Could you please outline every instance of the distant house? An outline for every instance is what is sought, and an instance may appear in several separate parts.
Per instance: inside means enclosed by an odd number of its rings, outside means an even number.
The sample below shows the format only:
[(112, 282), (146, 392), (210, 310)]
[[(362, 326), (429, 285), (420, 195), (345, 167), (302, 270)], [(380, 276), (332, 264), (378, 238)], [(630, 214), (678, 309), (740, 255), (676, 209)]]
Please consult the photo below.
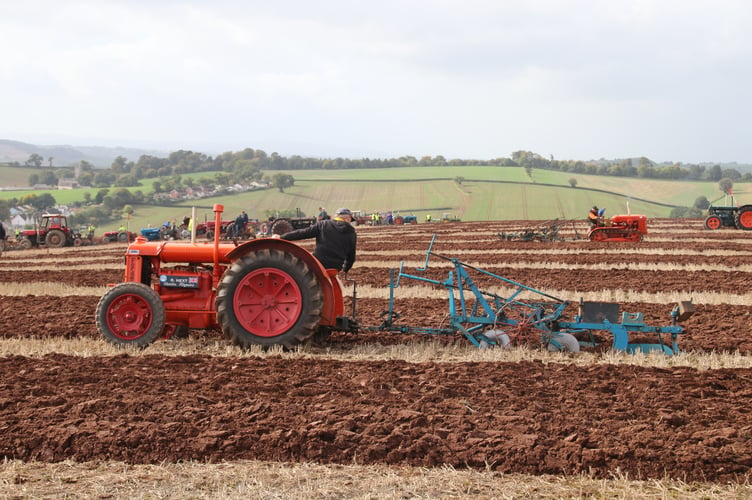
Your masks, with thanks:
[(11, 217), (11, 225), (15, 228), (22, 228), (28, 224), (33, 224), (33, 220), (32, 222), (28, 222), (21, 214), (17, 214)]
[(60, 179), (58, 182), (58, 190), (69, 189), (79, 188), (80, 186), (79, 182), (75, 179)]

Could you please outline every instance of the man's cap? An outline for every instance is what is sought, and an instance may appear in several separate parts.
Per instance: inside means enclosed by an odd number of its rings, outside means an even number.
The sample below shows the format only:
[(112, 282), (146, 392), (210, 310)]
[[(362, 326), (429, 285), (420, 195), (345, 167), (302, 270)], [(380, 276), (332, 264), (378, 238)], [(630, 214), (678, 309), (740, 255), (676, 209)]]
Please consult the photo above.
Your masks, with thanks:
[(352, 212), (347, 208), (338, 208), (335, 213), (335, 217), (337, 215), (347, 215), (352, 217)]

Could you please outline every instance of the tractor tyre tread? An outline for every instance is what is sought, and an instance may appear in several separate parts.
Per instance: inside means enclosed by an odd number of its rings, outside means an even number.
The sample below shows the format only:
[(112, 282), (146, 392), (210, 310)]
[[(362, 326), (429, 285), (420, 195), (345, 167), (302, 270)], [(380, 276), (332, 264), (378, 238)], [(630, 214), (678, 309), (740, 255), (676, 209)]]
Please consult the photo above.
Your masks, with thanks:
[(272, 234), (282, 235), (287, 233), (293, 230), (294, 228), (292, 224), (289, 220), (285, 219), (276, 219), (272, 224), (270, 229)]
[(50, 229), (45, 236), (45, 243), (47, 247), (54, 248), (60, 248), (66, 245), (66, 238), (65, 234), (62, 230), (58, 229)]
[[(225, 336), (235, 344), (243, 348), (259, 345), (266, 347), (280, 345), (288, 349), (307, 342), (316, 332), (319, 326), (323, 304), (323, 296), (316, 276), (306, 263), (291, 254), (273, 249), (263, 249), (248, 254), (236, 260), (223, 276), (218, 287), (215, 305), (217, 320)], [(249, 273), (262, 268), (272, 268), (289, 277), (298, 289), (301, 295), (300, 313), (294, 323), (285, 331), (273, 336), (256, 335), (244, 327), (238, 319), (233, 301), (238, 287)]]
[(752, 230), (752, 205), (746, 205), (741, 207), (736, 214), (734, 219), (735, 225), (738, 229), (745, 230)]

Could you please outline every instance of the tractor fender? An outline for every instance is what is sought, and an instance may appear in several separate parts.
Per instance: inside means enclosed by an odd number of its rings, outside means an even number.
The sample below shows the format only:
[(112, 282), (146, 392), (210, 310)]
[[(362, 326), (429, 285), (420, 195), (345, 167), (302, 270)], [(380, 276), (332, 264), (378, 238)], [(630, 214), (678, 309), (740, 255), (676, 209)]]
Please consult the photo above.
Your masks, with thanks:
[(260, 238), (243, 243), (232, 250), (225, 257), (232, 262), (251, 252), (268, 249), (277, 250), (291, 254), (307, 264), (315, 274), (323, 296), (322, 319), (320, 325), (325, 326), (334, 326), (337, 317), (344, 315), (344, 302), (342, 290), (336, 271), (325, 269), (320, 262), (309, 251), (293, 242), (276, 238)]

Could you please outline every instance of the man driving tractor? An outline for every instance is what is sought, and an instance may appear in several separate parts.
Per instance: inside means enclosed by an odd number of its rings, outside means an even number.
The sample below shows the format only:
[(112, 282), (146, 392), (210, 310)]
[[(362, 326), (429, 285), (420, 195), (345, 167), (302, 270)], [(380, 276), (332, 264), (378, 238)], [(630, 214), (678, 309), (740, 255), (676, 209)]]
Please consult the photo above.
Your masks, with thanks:
[(591, 229), (597, 227), (601, 227), (605, 225), (603, 219), (605, 211), (605, 207), (600, 209), (596, 206), (593, 206), (591, 210), (588, 213), (588, 220), (591, 224)]

